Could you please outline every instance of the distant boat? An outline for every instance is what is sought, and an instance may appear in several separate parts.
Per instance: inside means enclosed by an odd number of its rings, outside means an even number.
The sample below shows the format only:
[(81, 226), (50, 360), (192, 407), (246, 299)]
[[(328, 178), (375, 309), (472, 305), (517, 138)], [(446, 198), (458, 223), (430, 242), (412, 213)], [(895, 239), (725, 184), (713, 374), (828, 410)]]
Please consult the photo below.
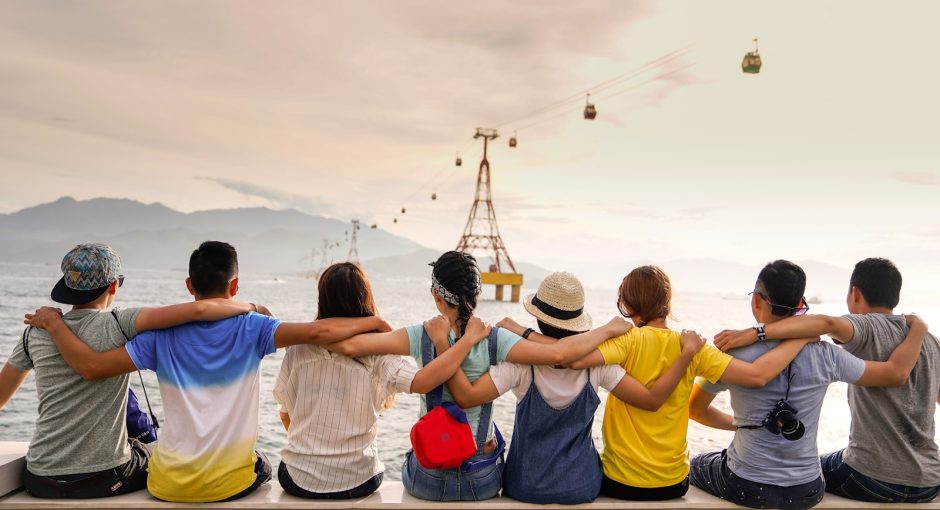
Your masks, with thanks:
[(816, 304), (821, 304), (824, 302), (817, 296), (812, 296), (806, 300), (806, 303), (815, 305)]

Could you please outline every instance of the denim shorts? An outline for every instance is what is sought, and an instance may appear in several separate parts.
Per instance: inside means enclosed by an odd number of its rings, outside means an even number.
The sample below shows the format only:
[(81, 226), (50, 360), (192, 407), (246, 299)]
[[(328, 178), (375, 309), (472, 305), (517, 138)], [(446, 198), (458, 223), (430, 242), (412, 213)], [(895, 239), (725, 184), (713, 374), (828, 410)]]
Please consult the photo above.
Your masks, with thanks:
[(494, 463), (480, 469), (467, 473), (462, 472), (458, 469), (440, 470), (423, 468), (414, 456), (413, 451), (409, 451), (406, 456), (402, 470), (402, 482), (407, 492), (412, 496), (420, 499), (432, 501), (479, 501), (489, 499), (497, 496), (502, 486), (503, 480), (504, 463), (501, 453)]
[(823, 471), (826, 482), (826, 491), (844, 497), (854, 500), (883, 503), (919, 503), (932, 501), (940, 492), (940, 486), (928, 487), (912, 487), (880, 481), (858, 472), (843, 461), (843, 449), (820, 457)]

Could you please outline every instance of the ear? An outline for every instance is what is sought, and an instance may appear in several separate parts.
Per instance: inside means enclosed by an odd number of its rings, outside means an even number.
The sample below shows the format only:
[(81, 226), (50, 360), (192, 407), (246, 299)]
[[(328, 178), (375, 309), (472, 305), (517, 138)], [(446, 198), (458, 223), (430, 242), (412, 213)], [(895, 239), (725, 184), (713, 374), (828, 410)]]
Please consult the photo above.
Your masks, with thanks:
[(192, 282), (190, 277), (186, 277), (185, 282), (186, 286), (189, 293), (195, 297), (196, 293), (193, 287)]
[(119, 286), (119, 282), (116, 280), (110, 284), (108, 289), (108, 293), (111, 295), (115, 295)]
[(432, 289), (431, 291), (432, 297), (433, 297), (436, 304), (439, 305), (444, 304), (443, 300), (439, 294)]
[(230, 282), (229, 287), (229, 295), (233, 297), (236, 295), (239, 289), (238, 288), (239, 278), (237, 277)]
[(852, 303), (859, 305), (865, 303), (864, 297), (858, 288), (853, 286), (850, 291), (850, 298)]

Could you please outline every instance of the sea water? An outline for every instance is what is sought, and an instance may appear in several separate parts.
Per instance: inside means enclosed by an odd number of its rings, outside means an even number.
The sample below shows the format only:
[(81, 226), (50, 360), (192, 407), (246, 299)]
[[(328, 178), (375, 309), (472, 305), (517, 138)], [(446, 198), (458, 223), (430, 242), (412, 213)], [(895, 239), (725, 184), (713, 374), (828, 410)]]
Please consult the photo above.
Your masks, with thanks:
[[(23, 314), (43, 305), (61, 306), (50, 302), (49, 293), (61, 274), (57, 266), (0, 263), (0, 362), (5, 362), (16, 343), (21, 340)], [(681, 293), (681, 282), (673, 282), (678, 291), (674, 299), (672, 327), (694, 329), (710, 338), (723, 329), (745, 328), (754, 323), (746, 295), (751, 289), (741, 289), (740, 297)], [(242, 274), (238, 299), (267, 305), (283, 321), (311, 321), (316, 313), (316, 281), (292, 275)], [(396, 327), (419, 323), (438, 314), (429, 291), (429, 278), (399, 278), (372, 274), (371, 281), (380, 313)], [(128, 267), (124, 285), (117, 294), (115, 305), (119, 308), (157, 306), (192, 300), (184, 285), (185, 271), (136, 270)], [(403, 394), (397, 397), (395, 406), (383, 414), (378, 423), (379, 455), (386, 467), (386, 479), (398, 480), (404, 455), (409, 448), (409, 432), (418, 414), (418, 396)], [(267, 454), (276, 467), (286, 437), (272, 393), (284, 351), (279, 351), (262, 361), (259, 435), (258, 448)], [(35, 382), (31, 374), (18, 392), (0, 412), (0, 440), (30, 440), (33, 431), (37, 410)], [(830, 386), (822, 413), (818, 440), (820, 453), (843, 448), (847, 442), (850, 417), (846, 401), (846, 384), (837, 383)], [(535, 321), (524, 311), (521, 304), (492, 301), (493, 288), (486, 288), (477, 312), (478, 317), (493, 323), (505, 316), (511, 316), (523, 324), (533, 326)], [(729, 444), (733, 433), (708, 428), (690, 421), (688, 439), (691, 454), (723, 449)], [(616, 315), (616, 290), (612, 289), (588, 289), (586, 307), (597, 326)], [(495, 402), (494, 416), (505, 436), (511, 438), (515, 398), (510, 391)], [(143, 378), (155, 413), (162, 418), (162, 404), (154, 373), (144, 371)], [(929, 307), (905, 307), (903, 300), (898, 312), (918, 312), (930, 323), (940, 326), (940, 309)], [(844, 314), (845, 303), (812, 304), (812, 313)], [(598, 448), (602, 448), (601, 427), (604, 406), (600, 405), (595, 419), (594, 438)], [(727, 392), (715, 399), (718, 405), (729, 411)], [(144, 397), (136, 374), (130, 383), (139, 396)], [(617, 286), (622, 275), (611, 275), (611, 287)], [(601, 389), (600, 398), (605, 401), (608, 395)], [(534, 292), (534, 288), (525, 288), (523, 294)]]

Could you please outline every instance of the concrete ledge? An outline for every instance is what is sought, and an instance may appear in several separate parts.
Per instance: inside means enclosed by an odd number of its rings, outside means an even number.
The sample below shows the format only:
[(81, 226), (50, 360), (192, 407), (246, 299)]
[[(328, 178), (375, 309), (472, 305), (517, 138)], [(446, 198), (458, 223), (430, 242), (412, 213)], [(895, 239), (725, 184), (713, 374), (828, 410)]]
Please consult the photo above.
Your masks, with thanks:
[[(705, 510), (742, 508), (692, 487), (684, 498), (658, 502), (638, 502), (601, 498), (589, 504), (571, 506), (559, 505), (534, 505), (503, 497), (477, 502), (462, 502), (444, 503), (420, 500), (408, 495), (400, 482), (384, 482), (377, 492), (363, 499), (334, 501), (298, 498), (284, 493), (276, 481), (272, 481), (245, 498), (234, 502), (202, 504), (198, 503), (167, 503), (153, 498), (145, 491), (110, 498), (55, 500), (33, 498), (21, 490), (0, 498), (0, 510), (75, 509), (175, 509), (198, 508), (241, 509), (277, 508), (288, 509), (361, 509), (366, 510), (447, 508), (460, 509), (508, 509), (557, 508), (624, 509), (643, 509), (653, 507), (666, 509)], [(18, 489), (28, 443), (20, 442), (0, 442), (0, 488)], [(835, 510), (875, 508), (940, 510), (940, 500), (923, 504), (884, 504), (859, 502), (828, 494), (817, 508)]]
[[(400, 482), (385, 482), (377, 492), (364, 499), (342, 501), (312, 500), (294, 497), (284, 493), (275, 481), (263, 486), (253, 494), (241, 500), (227, 503), (195, 504), (162, 502), (151, 497), (144, 491), (116, 497), (90, 500), (44, 500), (30, 497), (21, 491), (0, 499), (0, 510), (73, 509), (166, 509), (201, 508), (239, 509), (279, 508), (288, 509), (313, 508), (322, 509), (430, 509), (434, 508), (477, 509), (585, 508), (596, 509), (641, 509), (653, 507), (667, 509), (735, 509), (740, 507), (705, 493), (693, 487), (685, 498), (659, 502), (635, 502), (601, 498), (590, 504), (570, 506), (558, 505), (534, 505), (520, 502), (507, 498), (499, 498), (478, 502), (464, 502), (444, 503), (419, 500), (406, 494)], [(827, 494), (822, 503), (815, 508), (836, 510), (866, 508), (940, 510), (940, 502), (921, 504), (888, 504), (867, 503), (850, 500)]]

